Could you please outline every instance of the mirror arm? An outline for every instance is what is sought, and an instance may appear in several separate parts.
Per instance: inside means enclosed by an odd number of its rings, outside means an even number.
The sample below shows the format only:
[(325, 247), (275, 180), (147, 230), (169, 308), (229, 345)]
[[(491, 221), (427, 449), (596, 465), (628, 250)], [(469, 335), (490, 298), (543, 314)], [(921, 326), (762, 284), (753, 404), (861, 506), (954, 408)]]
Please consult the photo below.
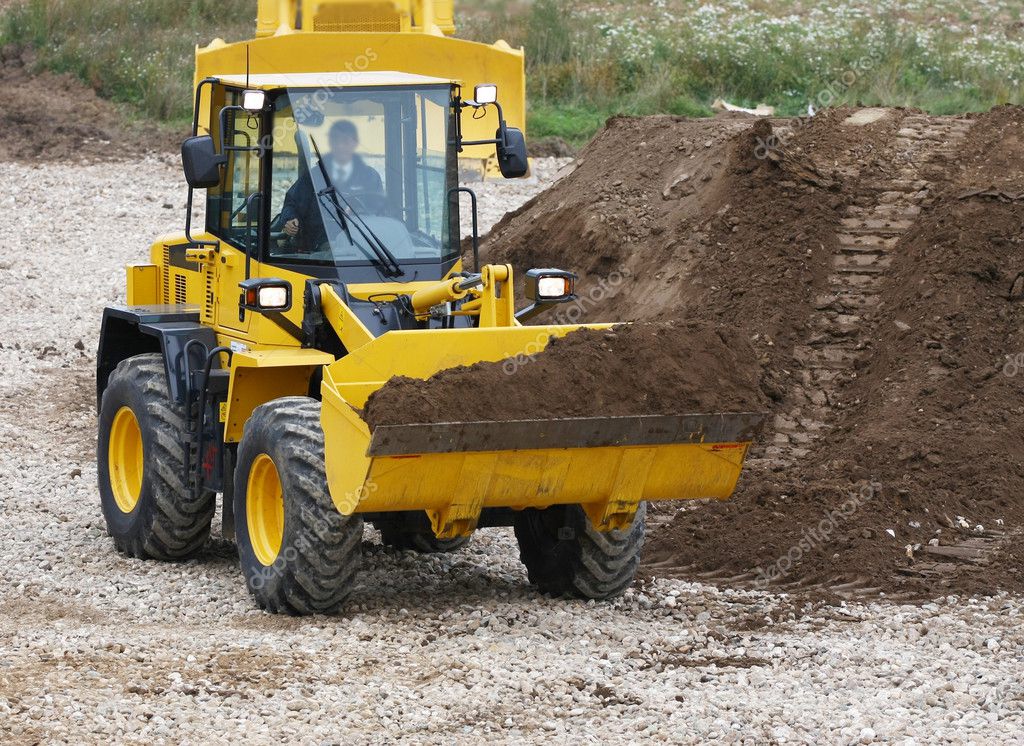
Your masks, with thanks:
[[(188, 192), (184, 233), (189, 247), (198, 247), (209, 246), (215, 248), (219, 247), (219, 241), (200, 241), (192, 237), (191, 233), (192, 223), (192, 212), (194, 204), (194, 188), (190, 186)], [(212, 87), (217, 79), (208, 77), (199, 82), (196, 88), (192, 132), (193, 137), (198, 136), (202, 94), (204, 87)]]
[(201, 241), (193, 238), (191, 234), (192, 218), (192, 212), (194, 200), (194, 188), (188, 187), (188, 196), (186, 208), (185, 235), (189, 248), (197, 248), (205, 246), (209, 246), (215, 248), (219, 247), (219, 242), (215, 241)]
[[(479, 105), (463, 100), (457, 96), (454, 101), (459, 113), (456, 122), (455, 144), (458, 152), (462, 152), (465, 146), (492, 145), (508, 146), (507, 135), (507, 123), (504, 117), (503, 110), (499, 102), (494, 102), (490, 104)], [(462, 110), (467, 108), (484, 109), (489, 106), (496, 107), (499, 123), (499, 130), (502, 134), (501, 138), (468, 141), (463, 139), (461, 122)]]
[[(213, 86), (217, 79), (208, 77), (199, 82), (196, 89), (192, 133), (193, 136), (197, 136), (199, 127), (199, 118), (201, 107), (201, 97), (204, 86)], [(211, 95), (211, 109), (213, 104)]]
[(503, 140), (495, 138), (495, 139), (478, 140), (468, 141), (464, 140), (460, 142), (462, 146), (485, 145), (503, 145), (505, 144)]

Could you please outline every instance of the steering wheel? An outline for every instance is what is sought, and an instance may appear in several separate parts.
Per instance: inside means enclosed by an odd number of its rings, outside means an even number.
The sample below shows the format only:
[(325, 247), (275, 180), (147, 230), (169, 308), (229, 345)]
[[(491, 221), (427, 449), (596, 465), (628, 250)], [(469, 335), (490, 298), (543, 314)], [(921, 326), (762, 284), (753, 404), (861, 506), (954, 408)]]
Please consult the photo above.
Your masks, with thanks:
[(271, 244), (281, 247), (290, 248), (294, 245), (294, 237), (290, 236), (283, 231), (284, 223), (281, 212), (272, 218), (269, 228), (269, 236)]
[(387, 196), (382, 192), (357, 192), (355, 193), (343, 193), (346, 200), (359, 212), (363, 214), (385, 215), (389, 207)]
[(419, 229), (411, 229), (409, 232), (412, 237), (421, 239), (431, 248), (441, 248), (441, 242), (434, 236)]

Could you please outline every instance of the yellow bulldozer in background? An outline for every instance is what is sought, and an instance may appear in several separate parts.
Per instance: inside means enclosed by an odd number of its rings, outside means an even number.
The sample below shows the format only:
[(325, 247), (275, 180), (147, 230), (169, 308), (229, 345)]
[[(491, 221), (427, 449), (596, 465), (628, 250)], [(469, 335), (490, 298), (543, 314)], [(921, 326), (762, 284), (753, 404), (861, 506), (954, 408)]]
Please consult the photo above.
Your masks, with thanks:
[[(487, 147), (504, 177), (521, 177), (527, 170), (524, 133), (509, 123), (494, 85), (476, 84), (469, 99), (462, 78), (430, 76), (404, 70), (308, 71), (314, 57), (303, 57), (302, 69), (273, 72), (260, 64), (254, 41), (251, 69), (213, 72), (209, 66), (228, 57), (202, 51), (192, 135), (181, 149), (189, 189), (184, 231), (156, 239), (147, 262), (127, 267), (127, 303), (105, 308), (97, 363), (98, 473), (103, 513), (117, 549), (131, 556), (169, 560), (194, 556), (208, 539), (219, 493), (224, 536), (235, 537), (248, 588), (263, 609), (296, 614), (336, 612), (352, 589), (359, 565), (364, 521), (374, 524), (388, 545), (427, 552), (456, 550), (481, 526), (513, 526), (530, 580), (544, 591), (604, 600), (621, 592), (633, 582), (645, 529), (645, 501), (730, 496), (761, 415), (736, 414), (538, 419), (513, 422), (463, 422), (455, 410), (446, 424), (411, 423), (370, 428), (359, 414), (370, 395), (398, 375), (423, 379), (453, 366), (508, 359), (581, 327), (522, 325), (527, 318), (574, 299), (573, 274), (554, 269), (530, 269), (526, 283), (529, 306), (517, 311), (511, 265), (464, 266), (461, 258), (459, 153)], [(346, 18), (327, 8), (395, 4), (260, 2), (263, 40), (316, 40), (321, 32), (276, 33), (275, 22), (291, 28)], [(205, 226), (194, 231), (191, 217), (195, 192), (205, 192)], [(494, 124), (488, 132), (473, 129), (485, 116)], [(423, 33), (446, 22), (435, 6), (434, 20)], [(313, 47), (328, 64), (326, 41)], [(415, 13), (399, 23), (426, 23)]]

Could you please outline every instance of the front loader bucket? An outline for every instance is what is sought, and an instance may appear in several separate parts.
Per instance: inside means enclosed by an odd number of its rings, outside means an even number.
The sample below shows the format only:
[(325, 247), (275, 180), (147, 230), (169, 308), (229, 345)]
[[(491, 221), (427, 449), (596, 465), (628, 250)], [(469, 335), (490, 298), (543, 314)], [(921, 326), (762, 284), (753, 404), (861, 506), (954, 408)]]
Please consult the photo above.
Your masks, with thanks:
[(455, 365), (514, 358), (519, 351), (539, 351), (552, 336), (560, 336), (580, 327), (515, 327), (424, 332), (389, 332), (326, 368), (322, 390), (327, 476), (333, 501), (341, 513), (426, 510), (439, 539), (467, 535), (475, 528), (482, 509), (490, 507), (543, 508), (556, 504), (581, 504), (595, 526), (604, 531), (629, 526), (640, 501), (730, 497), (735, 487), (748, 447), (763, 422), (763, 415), (753, 413), (544, 419), (503, 422), (460, 422), (379, 426), (372, 432), (353, 407), (364, 405), (367, 397), (395, 374), (423, 378)]

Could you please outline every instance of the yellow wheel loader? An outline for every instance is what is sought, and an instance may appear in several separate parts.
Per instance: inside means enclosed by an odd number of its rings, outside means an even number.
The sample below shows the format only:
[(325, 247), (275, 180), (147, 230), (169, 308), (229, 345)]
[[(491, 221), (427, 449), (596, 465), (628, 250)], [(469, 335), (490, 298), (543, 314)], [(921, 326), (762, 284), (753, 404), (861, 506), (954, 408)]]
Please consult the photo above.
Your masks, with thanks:
[[(644, 535), (645, 500), (729, 497), (761, 417), (757, 414), (704, 414), (650, 417), (600, 417), (499, 422), (462, 421), (454, 410), (450, 422), (369, 427), (359, 414), (370, 396), (396, 375), (423, 379), (448, 368), (536, 352), (577, 325), (525, 326), (523, 320), (574, 299), (573, 274), (552, 268), (527, 271), (528, 306), (517, 311), (511, 265), (463, 266), (460, 251), (458, 156), (465, 147), (490, 147), (504, 176), (519, 177), (527, 171), (524, 136), (505, 122), (494, 85), (478, 85), (467, 99), (458, 81), (396, 72), (364, 71), (345, 76), (309, 73), (209, 76), (197, 85), (193, 134), (181, 148), (189, 199), (183, 232), (158, 238), (147, 262), (127, 266), (127, 304), (105, 308), (97, 366), (99, 486), (108, 529), (119, 551), (137, 557), (173, 560), (194, 556), (209, 536), (218, 492), (223, 495), (222, 531), (235, 539), (248, 588), (262, 608), (297, 615), (338, 611), (356, 580), (365, 521), (394, 547), (429, 552), (457, 550), (480, 527), (513, 526), (530, 581), (546, 592), (602, 599), (621, 593), (634, 579)], [(488, 138), (468, 138), (462, 123), (482, 111), (494, 112), (497, 128)], [(192, 226), (194, 194), (205, 192), (205, 226)]]

